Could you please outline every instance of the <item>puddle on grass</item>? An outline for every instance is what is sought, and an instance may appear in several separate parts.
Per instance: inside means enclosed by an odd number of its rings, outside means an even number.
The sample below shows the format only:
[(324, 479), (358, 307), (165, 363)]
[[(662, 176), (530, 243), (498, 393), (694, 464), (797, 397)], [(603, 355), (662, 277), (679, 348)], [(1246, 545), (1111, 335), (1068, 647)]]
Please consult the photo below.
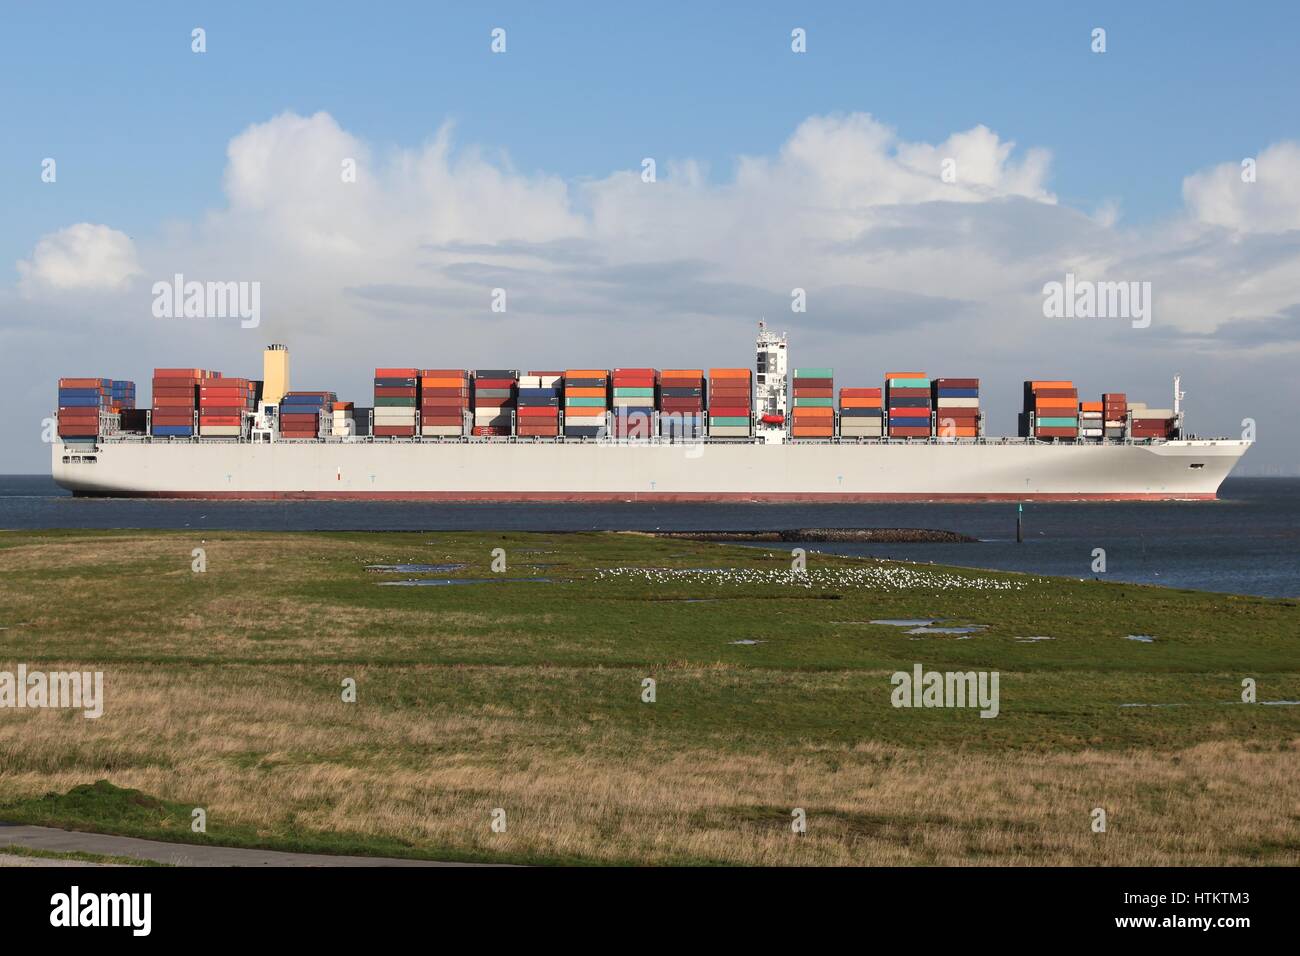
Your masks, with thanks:
[(1054, 640), (1055, 638), (1048, 636), (1028, 636), (1026, 637), (1018, 637), (1014, 638), (1014, 641), (1020, 643), (1031, 643)]
[(985, 629), (986, 625), (947, 627), (917, 627), (907, 631), (907, 635), (947, 634), (966, 635), (976, 634)]
[(1275, 701), (1261, 701), (1260, 704), (1267, 706), (1300, 706), (1300, 700), (1279, 700)]
[(1155, 643), (1155, 637), (1148, 635), (1134, 635), (1130, 634), (1125, 636), (1125, 639), (1143, 643)]
[(394, 573), (446, 573), (464, 569), (468, 565), (461, 563), (451, 563), (449, 564), (406, 564), (374, 565), (366, 566), (365, 570), (369, 572)]
[(737, 645), (747, 645), (745, 646), (756, 645), (766, 643), (766, 641), (747, 639), (742, 639), (730, 642), (728, 644)]
[(935, 619), (879, 619), (866, 622), (871, 624), (904, 627), (918, 627), (927, 626), (937, 623)]
[(389, 581), (379, 582), (379, 586), (426, 587), (435, 587), (476, 584), (509, 582), (540, 583), (554, 583), (551, 578), (537, 577), (525, 577), (523, 578), (493, 578), (489, 579), (477, 578), (416, 579), (401, 581)]
[(1131, 708), (1167, 708), (1184, 707), (1189, 705), (1182, 703), (1125, 703), (1119, 705), (1120, 707)]

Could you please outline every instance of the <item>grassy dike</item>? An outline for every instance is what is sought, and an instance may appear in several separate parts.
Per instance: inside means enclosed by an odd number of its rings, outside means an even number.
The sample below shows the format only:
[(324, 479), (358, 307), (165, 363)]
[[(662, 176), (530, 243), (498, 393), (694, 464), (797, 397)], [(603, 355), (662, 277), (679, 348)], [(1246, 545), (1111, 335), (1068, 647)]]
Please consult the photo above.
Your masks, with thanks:
[[(1300, 613), (1297, 602), (810, 555), (807, 575), (791, 578), (787, 545), (768, 550), (623, 534), (92, 532), (0, 532), (0, 670), (103, 670), (106, 711), (95, 721), (71, 711), (0, 709), (0, 819), (234, 846), (484, 861), (709, 864), (1300, 864), (1300, 707), (1240, 703), (1242, 678), (1255, 678), (1260, 701), (1300, 700)], [(919, 663), (934, 671), (998, 670), (1000, 715), (982, 720), (976, 710), (893, 708), (889, 675)], [(989, 625), (975, 636), (915, 635), (870, 620), (917, 617)], [(405, 562), (465, 564), (449, 574), (378, 574), (365, 566)], [(441, 587), (382, 587), (379, 582), (423, 577), (493, 578), (489, 583)], [(207, 810), (207, 835), (189, 830), (192, 808)], [(806, 810), (807, 834), (790, 832), (794, 807)], [(1094, 807), (1107, 810), (1107, 833), (1092, 832)], [(506, 573), (491, 573), (492, 549), (505, 549)], [(207, 572), (191, 571), (193, 547), (206, 550)], [(506, 810), (506, 832), (491, 831), (493, 809)], [(645, 677), (656, 680), (656, 702), (641, 701)], [(341, 700), (344, 679), (356, 680), (357, 702)]]

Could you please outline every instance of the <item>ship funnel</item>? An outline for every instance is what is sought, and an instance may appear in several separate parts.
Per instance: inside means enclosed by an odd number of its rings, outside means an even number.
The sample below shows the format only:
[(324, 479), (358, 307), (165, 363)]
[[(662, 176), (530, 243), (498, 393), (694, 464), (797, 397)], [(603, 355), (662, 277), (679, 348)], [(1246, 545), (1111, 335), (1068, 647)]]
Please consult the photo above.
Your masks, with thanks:
[(290, 388), (289, 373), (289, 354), (286, 346), (281, 344), (272, 344), (264, 351), (263, 386), (262, 401), (267, 404), (278, 404)]

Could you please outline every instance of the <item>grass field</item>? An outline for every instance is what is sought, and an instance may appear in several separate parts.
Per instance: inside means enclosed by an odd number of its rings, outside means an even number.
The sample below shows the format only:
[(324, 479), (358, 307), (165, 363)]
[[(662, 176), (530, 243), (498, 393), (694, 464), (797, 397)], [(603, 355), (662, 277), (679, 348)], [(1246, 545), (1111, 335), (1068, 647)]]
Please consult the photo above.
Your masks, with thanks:
[[(0, 670), (103, 670), (106, 708), (97, 721), (68, 710), (0, 709), (0, 819), (178, 840), (281, 849), (538, 863), (783, 864), (1300, 864), (1300, 707), (1263, 702), (1300, 700), (1300, 613), (1297, 602), (808, 555), (808, 573), (792, 576), (790, 552), (620, 534), (72, 532), (0, 532)], [(936, 671), (998, 670), (1001, 713), (983, 720), (975, 709), (892, 707), (890, 674), (919, 664)], [(917, 635), (870, 620), (915, 617), (987, 625), (975, 635)], [(365, 566), (403, 562), (466, 565), (442, 574), (377, 574)], [(381, 581), (447, 577), (491, 579), (466, 586), (384, 587)], [(1259, 704), (1241, 703), (1243, 678), (1257, 680)], [(207, 811), (207, 834), (189, 830), (194, 807)], [(793, 809), (806, 811), (806, 834), (792, 833)], [(207, 571), (192, 572), (194, 547), (205, 549)], [(1093, 808), (1106, 810), (1106, 833), (1093, 832)], [(494, 548), (505, 549), (505, 573), (490, 570)], [(644, 678), (655, 679), (655, 702), (642, 702)], [(356, 702), (342, 700), (344, 679), (356, 680)], [(492, 831), (494, 809), (505, 810), (506, 832)]]

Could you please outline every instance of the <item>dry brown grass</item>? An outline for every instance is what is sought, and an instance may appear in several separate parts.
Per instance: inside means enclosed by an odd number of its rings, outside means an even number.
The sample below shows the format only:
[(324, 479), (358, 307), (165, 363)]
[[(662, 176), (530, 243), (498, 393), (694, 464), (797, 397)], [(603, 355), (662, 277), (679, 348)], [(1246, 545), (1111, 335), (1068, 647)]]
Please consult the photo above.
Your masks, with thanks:
[[(0, 801), (62, 790), (99, 778), (209, 810), (209, 832), (219, 839), (222, 822), (250, 825), (271, 836), (293, 828), (394, 837), (432, 855), (451, 849), (528, 858), (659, 863), (692, 861), (743, 864), (1039, 864), (1139, 865), (1255, 863), (1300, 864), (1296, 828), (1300, 794), (1300, 741), (1273, 748), (1215, 741), (1175, 752), (973, 753), (880, 744), (675, 749), (662, 734), (612, 727), (583, 713), (538, 721), (525, 704), (496, 701), (458, 710), (375, 702), (378, 680), (420, 683), (438, 668), (383, 668), (383, 675), (318, 667), (153, 667), (114, 665), (106, 715), (96, 722), (65, 712), (9, 711), (0, 726)], [(502, 677), (500, 668), (456, 668), (457, 681), (486, 685)], [(361, 701), (345, 706), (336, 691), (342, 675), (359, 678)], [(807, 809), (808, 833), (796, 838), (789, 828), (793, 806)], [(488, 817), (495, 806), (507, 809), (507, 833), (491, 834)], [(1100, 805), (1110, 815), (1107, 834), (1092, 833), (1090, 812)], [(514, 675), (545, 687), (547, 675), (522, 670)]]

